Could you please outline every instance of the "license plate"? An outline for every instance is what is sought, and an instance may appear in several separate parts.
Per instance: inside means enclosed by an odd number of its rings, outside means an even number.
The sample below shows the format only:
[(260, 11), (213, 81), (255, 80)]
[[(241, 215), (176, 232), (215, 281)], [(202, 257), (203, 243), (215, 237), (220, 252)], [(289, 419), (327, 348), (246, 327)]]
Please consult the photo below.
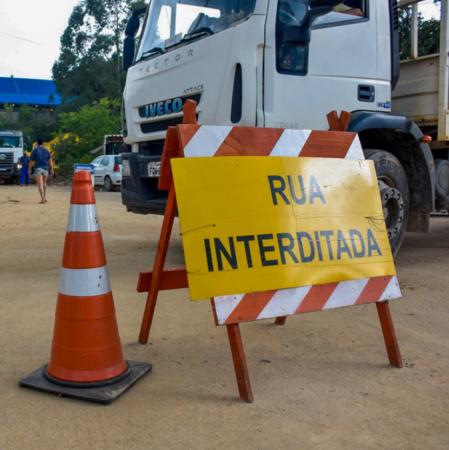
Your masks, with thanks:
[(122, 163), (122, 176), (127, 176), (128, 178), (131, 174), (129, 161), (127, 160), (123, 160)]
[(160, 170), (161, 162), (159, 161), (155, 162), (150, 162), (147, 167), (148, 169), (148, 177), (159, 177), (160, 175)]

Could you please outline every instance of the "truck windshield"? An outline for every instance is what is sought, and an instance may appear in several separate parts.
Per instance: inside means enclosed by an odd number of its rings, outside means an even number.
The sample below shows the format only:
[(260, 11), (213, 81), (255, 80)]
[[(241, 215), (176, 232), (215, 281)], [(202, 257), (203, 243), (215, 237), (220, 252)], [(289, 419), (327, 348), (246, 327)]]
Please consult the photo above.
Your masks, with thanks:
[(0, 135), (0, 147), (3, 148), (17, 148), (21, 147), (21, 138), (17, 136), (4, 136)]
[(152, 0), (150, 6), (145, 26), (136, 60), (164, 53), (171, 47), (176, 46), (222, 31), (243, 20), (251, 14), (254, 8), (255, 0)]

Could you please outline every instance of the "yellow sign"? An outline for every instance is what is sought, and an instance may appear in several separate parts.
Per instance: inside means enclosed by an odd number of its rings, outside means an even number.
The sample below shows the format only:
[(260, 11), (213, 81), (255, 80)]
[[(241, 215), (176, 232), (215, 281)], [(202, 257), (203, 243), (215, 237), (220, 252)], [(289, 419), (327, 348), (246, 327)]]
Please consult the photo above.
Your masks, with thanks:
[(371, 161), (359, 161), (338, 159), (282, 157), (214, 157), (210, 158), (183, 158), (171, 160), (172, 165), (191, 300), (198, 300), (214, 296), (288, 288), (396, 274), (384, 221), (374, 165)]

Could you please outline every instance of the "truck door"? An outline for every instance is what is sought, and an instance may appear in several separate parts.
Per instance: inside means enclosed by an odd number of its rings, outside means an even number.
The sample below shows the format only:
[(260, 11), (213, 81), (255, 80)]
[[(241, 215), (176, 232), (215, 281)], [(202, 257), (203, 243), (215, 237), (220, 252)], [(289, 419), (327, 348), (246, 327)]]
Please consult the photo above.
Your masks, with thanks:
[[(331, 110), (389, 110), (390, 90), (389, 25), (388, 0), (378, 0), (374, 1), (360, 0), (342, 2), (329, 13), (320, 17), (312, 23), (310, 46), (296, 45), (286, 35), (285, 30), (300, 26), (308, 7), (308, 0), (280, 0), (269, 4), (266, 27), (264, 94), (264, 110), (265, 126), (314, 129), (328, 129), (326, 114)], [(378, 52), (383, 51), (382, 64), (378, 64)]]

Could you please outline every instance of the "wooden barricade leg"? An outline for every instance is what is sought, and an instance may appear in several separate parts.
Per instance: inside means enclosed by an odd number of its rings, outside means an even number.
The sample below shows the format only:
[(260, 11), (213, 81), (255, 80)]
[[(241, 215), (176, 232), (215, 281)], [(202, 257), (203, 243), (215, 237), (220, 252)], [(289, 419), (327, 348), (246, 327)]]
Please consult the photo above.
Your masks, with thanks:
[(285, 325), (287, 318), (287, 316), (282, 316), (284, 317), (277, 317), (275, 321), (275, 324), (281, 326)]
[(146, 344), (148, 340), (157, 300), (161, 278), (168, 248), (173, 224), (176, 211), (176, 204), (174, 187), (172, 186), (169, 191), (167, 203), (157, 249), (154, 262), (150, 287), (148, 293), (138, 341), (142, 344)]
[(389, 361), (391, 365), (399, 368), (403, 367), (403, 364), (395, 331), (388, 302), (387, 301), (376, 303), (377, 310), (382, 330)]
[(240, 398), (248, 403), (253, 403), (253, 396), (250, 381), (249, 374), (240, 331), (239, 324), (229, 324), (231, 325), (226, 325), (232, 356), (238, 387)]

